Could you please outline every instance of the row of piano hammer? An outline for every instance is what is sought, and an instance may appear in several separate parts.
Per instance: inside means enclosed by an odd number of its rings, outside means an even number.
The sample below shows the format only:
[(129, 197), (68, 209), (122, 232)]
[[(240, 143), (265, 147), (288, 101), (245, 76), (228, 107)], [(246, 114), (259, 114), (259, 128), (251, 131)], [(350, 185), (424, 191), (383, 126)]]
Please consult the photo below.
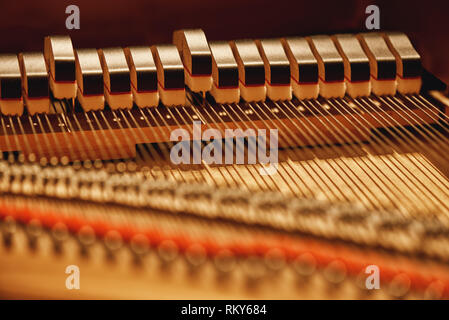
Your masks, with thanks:
[(177, 30), (173, 37), (173, 44), (136, 47), (96, 49), (74, 49), (69, 36), (50, 36), (45, 38), (44, 53), (38, 52), (0, 55), (0, 109), (4, 115), (22, 115), (25, 103), (30, 114), (50, 112), (50, 89), (56, 99), (77, 99), (85, 111), (103, 109), (106, 101), (111, 108), (132, 108), (134, 103), (140, 107), (158, 106), (160, 100), (166, 106), (184, 105), (186, 97), (185, 86), (194, 92), (209, 92), (218, 103), (233, 103), (243, 99), (247, 101), (276, 100), (290, 100), (294, 94), (298, 99), (313, 99), (320, 95), (326, 98), (342, 97), (347, 94), (353, 97), (371, 95), (393, 95), (398, 91), (403, 94), (419, 92), (421, 85), (421, 59), (406, 35), (402, 33), (377, 33), (325, 35), (276, 39), (223, 41), (209, 42), (201, 29)]

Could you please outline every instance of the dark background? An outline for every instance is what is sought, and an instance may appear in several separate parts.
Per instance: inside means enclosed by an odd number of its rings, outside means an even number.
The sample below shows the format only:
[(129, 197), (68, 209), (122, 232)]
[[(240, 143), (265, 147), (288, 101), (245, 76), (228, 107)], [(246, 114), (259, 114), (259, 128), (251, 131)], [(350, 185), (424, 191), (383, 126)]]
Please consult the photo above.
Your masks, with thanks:
[[(322, 33), (356, 32), (365, 30), (365, 9), (370, 3), (380, 6), (381, 30), (399, 30), (408, 33), (423, 58), (424, 66), (448, 83), (449, 79), (449, 1), (424, 0), (420, 1), (373, 1), (337, 0), (333, 1), (299, 0), (208, 0), (178, 0), (174, 1), (154, 0), (37, 0), (33, 1), (15, 0), (0, 0), (0, 52), (14, 52), (43, 49), (43, 36), (50, 34), (70, 34), (75, 47), (96, 47), (138, 45), (171, 42), (172, 31), (181, 28), (199, 27), (204, 30), (209, 40), (226, 40), (244, 38), (278, 37), (292, 35), (306, 35)], [(71, 4), (79, 5), (80, 10), (81, 30), (66, 30), (65, 25), (66, 17), (65, 8)]]

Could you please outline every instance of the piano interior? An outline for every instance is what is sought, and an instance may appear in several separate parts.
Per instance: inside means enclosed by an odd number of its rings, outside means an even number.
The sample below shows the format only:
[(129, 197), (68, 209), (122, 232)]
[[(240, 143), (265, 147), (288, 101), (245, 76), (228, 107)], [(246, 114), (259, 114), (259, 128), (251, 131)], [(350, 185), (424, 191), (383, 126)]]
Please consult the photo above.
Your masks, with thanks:
[[(443, 15), (445, 4), (434, 4), (427, 13), (409, 2), (374, 1), (381, 13), (381, 30), (365, 30), (366, 1), (349, 1), (346, 7), (331, 1), (323, 7), (309, 2), (227, 1), (221, 4), (197, 1), (164, 3), (119, 1), (104, 11), (107, 1), (80, 1), (81, 29), (68, 31), (61, 19), (66, 17), (63, 6), (46, 0), (26, 8), (10, 1), (0, 13), (0, 28), (6, 31), (0, 47), (0, 298), (131, 299), (449, 299), (449, 100), (446, 84), (449, 80), (447, 19), (431, 18)], [(22, 15), (29, 15), (28, 24), (20, 27), (16, 21)], [(78, 282), (70, 276), (74, 267), (81, 274)]]

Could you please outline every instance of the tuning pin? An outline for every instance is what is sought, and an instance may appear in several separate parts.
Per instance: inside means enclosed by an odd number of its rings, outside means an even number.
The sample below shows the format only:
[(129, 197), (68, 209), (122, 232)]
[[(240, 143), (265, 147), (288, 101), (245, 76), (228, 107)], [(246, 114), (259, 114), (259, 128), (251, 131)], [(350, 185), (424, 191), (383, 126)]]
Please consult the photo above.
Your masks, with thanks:
[(115, 197), (114, 188), (113, 184), (111, 183), (111, 179), (106, 179), (102, 185), (102, 194), (103, 202), (110, 202), (114, 201)]
[(78, 241), (80, 245), (81, 253), (83, 256), (87, 256), (89, 248), (95, 243), (96, 239), (95, 232), (92, 227), (88, 226), (83, 226), (78, 232)]
[(20, 174), (16, 172), (17, 173), (13, 173), (13, 179), (10, 184), (10, 192), (16, 194), (20, 194), (22, 190), (22, 178)]
[(400, 273), (393, 278), (388, 285), (387, 290), (388, 293), (392, 296), (396, 298), (402, 298), (409, 293), (411, 286), (411, 281), (408, 275), (404, 274), (405, 273)]
[(436, 280), (436, 281), (431, 282), (425, 290), (424, 295), (424, 299), (432, 300), (441, 299), (442, 299), (445, 291), (445, 287), (443, 283), (440, 281)]
[(176, 189), (177, 209), (181, 211), (182, 210), (186, 210), (198, 213), (199, 214), (208, 216), (212, 217), (216, 215), (215, 201), (211, 201), (213, 194), (213, 190), (207, 185), (197, 184), (193, 189), (191, 185), (183, 184)]
[(289, 208), (297, 215), (300, 217), (303, 216), (321, 216), (325, 215), (329, 210), (330, 206), (329, 202), (323, 200), (317, 199), (293, 199), (289, 204)]
[(28, 245), (30, 249), (35, 250), (37, 249), (37, 245), (39, 236), (42, 234), (42, 227), (40, 221), (36, 219), (33, 219), (27, 224), (25, 228), (28, 241)]
[(104, 165), (102, 160), (98, 159), (94, 160), (93, 164), (96, 169), (99, 170), (103, 168), (103, 164)]
[(343, 223), (354, 224), (364, 224), (366, 219), (369, 215), (369, 211), (365, 209), (362, 205), (354, 204), (341, 204), (335, 205), (329, 209), (328, 213), (334, 217), (338, 221)]
[(10, 216), (5, 217), (5, 218), (2, 223), (2, 227), (3, 241), (4, 245), (8, 248), (12, 246), (13, 236), (16, 231), (17, 227), (17, 226), (16, 222), (14, 218)]
[(107, 162), (106, 165), (106, 171), (111, 174), (115, 173), (116, 171), (116, 167), (114, 163), (112, 162)]
[(287, 207), (288, 205), (286, 200), (283, 196), (276, 192), (271, 192), (267, 193), (256, 194), (250, 197), (251, 201), (251, 212), (246, 216), (251, 217), (257, 217), (266, 219), (266, 223), (276, 227), (286, 228), (288, 229), (294, 225), (293, 221), (290, 221), (286, 219), (288, 217), (287, 212)]
[(387, 248), (393, 248), (397, 250), (412, 252), (420, 248), (422, 244), (420, 236), (417, 234), (413, 234), (413, 221), (394, 211), (380, 212), (378, 213), (380, 214), (371, 216), (369, 221), (376, 230), (378, 234), (381, 233), (382, 237), (378, 238), (378, 242), (383, 246)]
[(69, 233), (68, 229), (64, 223), (58, 222), (52, 227), (51, 232), (51, 237), (53, 240), (53, 247), (55, 252), (57, 253), (61, 253), (63, 248), (63, 244), (69, 237)]
[(136, 234), (138, 235), (133, 236), (130, 242), (130, 248), (134, 256), (134, 262), (139, 265), (142, 261), (141, 260), (149, 251), (150, 244), (148, 239), (145, 235), (141, 234)]
[(370, 223), (366, 223), (373, 211), (366, 210), (362, 205), (354, 204), (338, 204), (329, 209), (329, 215), (338, 227), (339, 232), (343, 237), (351, 239), (361, 243), (372, 243), (378, 236), (377, 232)]
[(286, 258), (284, 252), (281, 250), (276, 248), (270, 250), (266, 253), (264, 257), (265, 263), (268, 269), (274, 272), (275, 272), (279, 271), (285, 267), (286, 263)]
[(103, 190), (102, 185), (101, 183), (96, 181), (91, 184), (90, 191), (90, 195), (91, 201), (93, 201), (99, 203), (103, 202), (104, 201), (103, 194)]
[[(79, 160), (75, 160), (74, 162), (73, 160), (72, 167), (73, 169), (77, 171), (81, 169), (82, 167), (82, 162)], [(112, 162), (111, 165), (113, 166)]]
[(299, 275), (301, 280), (305, 280), (307, 279), (315, 273), (317, 267), (317, 263), (315, 258), (312, 254), (308, 253), (304, 253), (302, 254), (301, 254), (294, 260), (292, 265), (297, 274)]
[(104, 237), (104, 245), (106, 249), (107, 253), (107, 257), (111, 260), (114, 258), (114, 254), (122, 247), (123, 243), (122, 237), (120, 233), (114, 230), (110, 230), (112, 231), (108, 231)]
[(44, 168), (48, 165), (49, 161), (47, 157), (43, 156), (39, 158), (39, 163), (42, 168)]
[(52, 168), (48, 167), (43, 169), (44, 181), (44, 189), (45, 195), (51, 197), (55, 196), (56, 192), (55, 184), (56, 178), (55, 172)]
[(247, 279), (247, 283), (250, 287), (254, 287), (258, 284), (259, 284), (261, 279), (265, 276), (267, 271), (266, 266), (261, 258), (257, 256), (250, 256), (243, 260), (243, 270), (245, 274)]
[(236, 192), (236, 190), (226, 189), (219, 189), (214, 193), (214, 197), (217, 204), (218, 214), (225, 217), (243, 219), (250, 219), (248, 214), (250, 211), (250, 201), (251, 195), (244, 192)]
[[(152, 181), (146, 180), (140, 187), (142, 193), (143, 193), (146, 200), (146, 205), (158, 209), (163, 209), (173, 203), (172, 198), (174, 196), (176, 188), (173, 184), (168, 181), (164, 180), (158, 181)], [(167, 202), (167, 198), (171, 200)]]
[(0, 191), (3, 192), (7, 192), (9, 191), (10, 183), (10, 178), (9, 169), (6, 165), (5, 167), (7, 168), (0, 168), (1, 175), (0, 184)]
[(63, 179), (59, 178), (55, 184), (55, 196), (61, 199), (67, 199), (70, 194), (68, 193), (69, 191), (68, 186), (66, 182), (66, 179)]
[(213, 260), (216, 268), (220, 273), (221, 274), (228, 274), (232, 271), (233, 271), (236, 265), (236, 259), (234, 254), (229, 250), (224, 249), (217, 253)]
[(170, 240), (164, 240), (158, 245), (157, 250), (158, 257), (159, 257), (163, 267), (166, 267), (170, 265), (178, 256), (179, 250), (177, 245), (174, 241)]
[(326, 279), (327, 280), (333, 284), (337, 285), (342, 283), (346, 278), (347, 274), (347, 270), (346, 266), (342, 261), (338, 260), (333, 260), (324, 268), (323, 273), (323, 274)]
[(186, 250), (184, 255), (187, 262), (189, 266), (191, 271), (197, 271), (201, 265), (202, 266), (207, 260), (207, 253), (203, 246), (199, 244), (194, 244), (189, 246)]
[(29, 196), (33, 195), (34, 187), (34, 181), (33, 183), (34, 178), (32, 174), (33, 173), (27, 173), (22, 181), (22, 191), (24, 195)]

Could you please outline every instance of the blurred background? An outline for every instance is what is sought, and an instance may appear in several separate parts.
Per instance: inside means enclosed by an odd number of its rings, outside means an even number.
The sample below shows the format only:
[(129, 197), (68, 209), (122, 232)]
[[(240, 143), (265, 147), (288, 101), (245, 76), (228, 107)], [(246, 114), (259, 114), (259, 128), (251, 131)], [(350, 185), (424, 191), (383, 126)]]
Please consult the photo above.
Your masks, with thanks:
[[(0, 29), (1, 33), (0, 52), (14, 52), (43, 49), (43, 37), (50, 34), (70, 34), (75, 47), (95, 47), (139, 45), (171, 42), (172, 33), (175, 29), (198, 27), (204, 30), (209, 40), (226, 40), (244, 38), (278, 37), (293, 35), (308, 35), (322, 33), (355, 32), (365, 31), (366, 7), (373, 3), (380, 7), (380, 24), (382, 30), (399, 30), (407, 33), (423, 57), (424, 66), (447, 83), (449, 82), (449, 1), (385, 1), (345, 0), (341, 1), (293, 0), (187, 0), (57, 0), (18, 0), (12, 1), (0, 0)], [(72, 3), (80, 8), (80, 30), (67, 30), (65, 26), (66, 15), (65, 8)]]

